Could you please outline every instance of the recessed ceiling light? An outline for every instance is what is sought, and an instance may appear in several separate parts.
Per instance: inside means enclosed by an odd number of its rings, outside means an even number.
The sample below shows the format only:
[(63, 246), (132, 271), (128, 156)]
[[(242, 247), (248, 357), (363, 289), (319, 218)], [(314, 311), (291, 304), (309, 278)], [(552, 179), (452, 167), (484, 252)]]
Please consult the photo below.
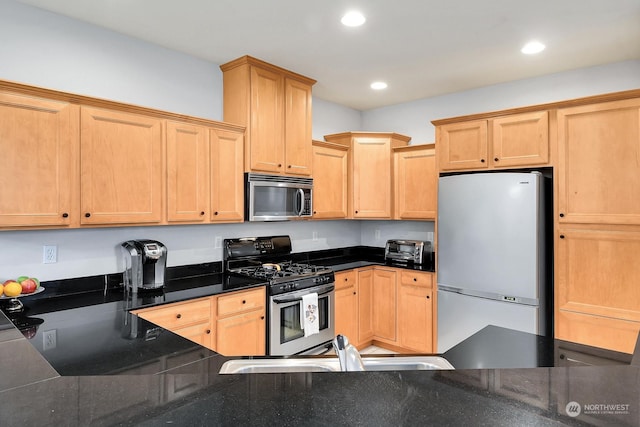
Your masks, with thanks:
[(544, 50), (546, 46), (540, 42), (535, 40), (529, 42), (522, 47), (521, 52), (525, 54), (536, 54)]
[(375, 90), (379, 90), (386, 89), (388, 85), (387, 84), (387, 83), (380, 81), (375, 82), (371, 83), (370, 87)]
[(356, 11), (349, 11), (342, 17), (341, 21), (343, 25), (351, 27), (355, 27), (363, 25), (366, 20), (364, 16), (360, 12)]

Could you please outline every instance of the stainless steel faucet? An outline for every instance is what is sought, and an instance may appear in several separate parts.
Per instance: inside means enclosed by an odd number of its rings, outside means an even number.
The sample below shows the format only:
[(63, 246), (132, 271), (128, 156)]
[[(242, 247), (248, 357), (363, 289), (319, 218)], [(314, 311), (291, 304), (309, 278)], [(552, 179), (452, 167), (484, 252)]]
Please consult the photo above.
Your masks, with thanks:
[(360, 355), (356, 347), (350, 344), (348, 338), (342, 335), (337, 335), (333, 342), (333, 346), (338, 357), (341, 369), (342, 372), (357, 371), (365, 371), (364, 366)]

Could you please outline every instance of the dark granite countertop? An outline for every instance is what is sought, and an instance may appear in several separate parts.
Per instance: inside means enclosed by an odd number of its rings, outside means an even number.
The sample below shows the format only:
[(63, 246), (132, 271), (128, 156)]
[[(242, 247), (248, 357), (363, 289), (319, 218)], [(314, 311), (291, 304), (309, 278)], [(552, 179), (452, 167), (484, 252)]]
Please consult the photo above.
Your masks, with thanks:
[[(66, 285), (51, 283), (46, 292), (25, 301), (25, 317), (41, 319), (21, 331), (0, 312), (0, 426), (96, 425), (297, 425), (474, 425), (501, 426), (528, 425), (640, 425), (640, 368), (628, 365), (632, 356), (489, 326), (444, 354), (457, 370), (347, 373), (311, 373), (218, 375), (219, 367), (228, 359), (128, 313), (130, 309), (218, 294), (261, 284), (215, 273), (171, 279), (163, 292), (129, 298), (122, 290), (110, 288), (106, 277), (103, 289), (69, 294), (61, 291)], [(379, 260), (334, 259), (333, 266), (372, 262), (378, 266)], [(598, 362), (601, 366), (575, 366), (579, 354), (587, 354), (585, 365)], [(49, 298), (40, 298), (51, 290)]]

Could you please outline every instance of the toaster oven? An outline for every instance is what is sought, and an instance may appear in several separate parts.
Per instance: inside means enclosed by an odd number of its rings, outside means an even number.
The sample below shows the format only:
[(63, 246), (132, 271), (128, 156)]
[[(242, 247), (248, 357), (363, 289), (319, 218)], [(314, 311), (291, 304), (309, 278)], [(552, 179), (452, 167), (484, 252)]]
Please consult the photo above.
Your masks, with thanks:
[(431, 242), (427, 241), (411, 240), (391, 239), (387, 241), (385, 248), (385, 261), (419, 264), (425, 266), (430, 266), (432, 262), (432, 253)]

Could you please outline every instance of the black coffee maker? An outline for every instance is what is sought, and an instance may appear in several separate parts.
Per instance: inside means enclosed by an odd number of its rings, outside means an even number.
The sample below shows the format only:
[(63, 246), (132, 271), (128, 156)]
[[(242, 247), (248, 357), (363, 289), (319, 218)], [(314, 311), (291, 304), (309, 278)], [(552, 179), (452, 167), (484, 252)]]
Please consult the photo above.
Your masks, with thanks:
[(123, 282), (125, 287), (135, 293), (140, 289), (144, 290), (157, 289), (164, 287), (166, 267), (167, 249), (165, 245), (160, 242), (153, 240), (132, 240), (121, 243), (121, 252), (125, 269), (123, 275)]

